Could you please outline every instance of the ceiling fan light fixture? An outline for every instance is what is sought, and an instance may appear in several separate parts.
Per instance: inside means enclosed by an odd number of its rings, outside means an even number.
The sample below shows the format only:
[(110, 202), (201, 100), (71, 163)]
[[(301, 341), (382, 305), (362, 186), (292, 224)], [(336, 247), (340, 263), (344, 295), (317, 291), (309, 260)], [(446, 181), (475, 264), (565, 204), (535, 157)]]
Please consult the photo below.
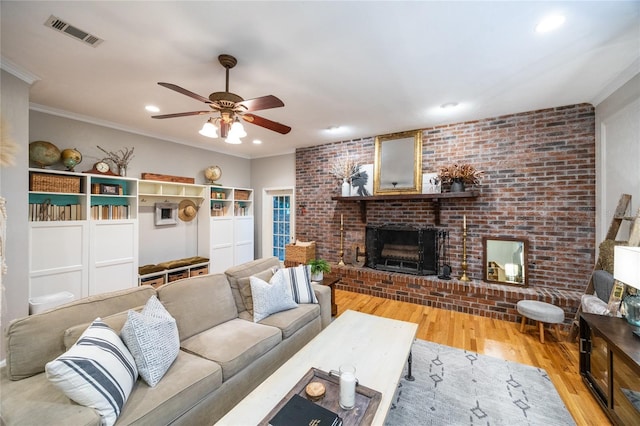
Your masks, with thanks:
[(247, 134), (242, 124), (239, 120), (237, 116), (230, 128), (229, 135), (238, 138), (246, 137), (248, 135)]
[(202, 128), (199, 132), (202, 135), (206, 137), (213, 138), (218, 138), (217, 127), (214, 123), (214, 119), (213, 118), (209, 118), (209, 120), (204, 124)]

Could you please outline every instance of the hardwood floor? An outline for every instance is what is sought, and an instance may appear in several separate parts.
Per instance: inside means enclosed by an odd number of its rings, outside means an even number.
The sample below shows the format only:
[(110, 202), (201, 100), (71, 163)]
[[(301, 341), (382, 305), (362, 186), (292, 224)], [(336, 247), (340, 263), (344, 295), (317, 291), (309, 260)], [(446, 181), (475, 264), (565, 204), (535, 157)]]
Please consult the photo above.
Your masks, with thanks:
[(417, 338), (497, 357), (520, 363), (539, 367), (545, 369), (551, 378), (559, 394), (578, 425), (610, 425), (610, 422), (584, 383), (579, 373), (578, 343), (558, 342), (551, 330), (545, 329), (545, 344), (540, 343), (537, 328), (529, 324), (524, 333), (520, 333), (519, 324), (397, 301), (354, 293), (336, 289), (336, 302), (338, 306), (338, 315), (349, 309), (389, 318), (412, 322), (419, 325)]

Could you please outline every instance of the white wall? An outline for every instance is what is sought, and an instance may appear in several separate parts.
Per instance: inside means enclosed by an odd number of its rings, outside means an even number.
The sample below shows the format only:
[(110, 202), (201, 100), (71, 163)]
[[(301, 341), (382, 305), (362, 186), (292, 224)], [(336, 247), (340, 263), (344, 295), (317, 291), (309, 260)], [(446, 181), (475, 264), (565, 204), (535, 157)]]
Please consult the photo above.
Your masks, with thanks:
[[(265, 188), (273, 189), (278, 188), (295, 188), (295, 153), (285, 155), (261, 158), (252, 160), (251, 165), (252, 173), (251, 186), (254, 190), (254, 220), (255, 224), (254, 237), (254, 249), (256, 258), (263, 257), (262, 250), (262, 193)], [(292, 212), (296, 208), (292, 205)]]
[[(596, 106), (596, 161), (597, 167), (596, 184), (597, 211), (596, 236), (598, 245), (605, 237), (621, 194), (626, 193), (632, 195), (632, 214), (637, 213), (640, 205), (640, 72), (603, 101)], [(618, 235), (618, 239), (626, 239), (628, 232), (628, 221)]]
[[(0, 195), (6, 199), (7, 221), (7, 238), (5, 244), (6, 254), (7, 274), (2, 277), (2, 297), (0, 321), (3, 337), (6, 326), (11, 319), (22, 317), (28, 314), (28, 246), (27, 242), (28, 182), (28, 177), (25, 171), (28, 163), (28, 114), (29, 84), (2, 70), (0, 74), (0, 108), (3, 124), (8, 124), (7, 128), (2, 129), (3, 135), (8, 134), (21, 147), (16, 156), (14, 166), (1, 166), (0, 171)], [(4, 359), (5, 351), (5, 340), (0, 338), (0, 359)]]
[[(29, 141), (45, 140), (53, 143), (61, 149), (68, 148), (77, 148), (83, 155), (83, 161), (75, 170), (80, 171), (91, 169), (94, 163), (105, 156), (96, 146), (112, 151), (134, 147), (134, 157), (128, 167), (127, 176), (140, 178), (143, 172), (189, 177), (194, 177), (197, 184), (206, 184), (203, 172), (206, 167), (212, 165), (220, 165), (223, 175), (219, 183), (230, 186), (248, 187), (251, 183), (251, 173), (249, 160), (130, 133), (85, 122), (36, 111), (31, 111)], [(191, 222), (178, 221), (178, 225), (157, 227), (153, 224), (155, 212), (153, 207), (142, 207), (139, 211), (139, 265), (163, 262), (197, 255), (199, 230), (208, 231), (202, 214)], [(57, 164), (56, 168), (64, 168)]]

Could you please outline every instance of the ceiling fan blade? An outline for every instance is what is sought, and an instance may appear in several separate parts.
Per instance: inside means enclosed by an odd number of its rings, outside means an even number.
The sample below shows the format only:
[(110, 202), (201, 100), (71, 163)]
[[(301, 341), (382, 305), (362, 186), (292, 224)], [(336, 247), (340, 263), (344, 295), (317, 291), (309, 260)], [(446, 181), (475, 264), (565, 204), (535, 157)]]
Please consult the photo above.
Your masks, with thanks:
[(158, 119), (172, 118), (189, 116), (198, 115), (203, 115), (210, 114), (212, 113), (211, 109), (210, 111), (196, 111), (177, 113), (168, 114), (152, 116), (151, 118)]
[(245, 100), (237, 103), (236, 106), (239, 105), (245, 107), (247, 112), (251, 111), (255, 111), (273, 108), (279, 107), (283, 107), (284, 103), (278, 98), (272, 95), (268, 95), (262, 97)]
[(173, 90), (177, 92), (195, 99), (208, 104), (212, 102), (209, 99), (197, 94), (190, 91), (174, 84), (161, 82), (158, 82), (158, 84), (169, 89)]
[(262, 117), (251, 114), (245, 114), (241, 116), (245, 121), (265, 128), (282, 134), (286, 134), (291, 131), (291, 127), (285, 125), (277, 122), (272, 121)]

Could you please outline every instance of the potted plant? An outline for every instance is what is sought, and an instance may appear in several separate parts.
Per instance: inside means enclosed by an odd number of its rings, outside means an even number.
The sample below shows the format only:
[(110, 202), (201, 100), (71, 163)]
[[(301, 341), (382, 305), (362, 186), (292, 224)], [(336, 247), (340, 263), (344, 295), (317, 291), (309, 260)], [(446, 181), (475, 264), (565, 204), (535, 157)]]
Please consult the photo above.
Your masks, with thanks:
[(325, 260), (321, 259), (311, 259), (308, 264), (310, 265), (311, 279), (313, 281), (323, 281), (323, 275), (325, 272), (328, 273), (331, 271), (331, 267), (329, 263)]
[(480, 183), (480, 178), (485, 174), (481, 171), (478, 171), (472, 164), (453, 164), (453, 165), (441, 167), (439, 173), (439, 178), (443, 184), (451, 183), (451, 192), (465, 191), (464, 190), (465, 185), (476, 185)]

